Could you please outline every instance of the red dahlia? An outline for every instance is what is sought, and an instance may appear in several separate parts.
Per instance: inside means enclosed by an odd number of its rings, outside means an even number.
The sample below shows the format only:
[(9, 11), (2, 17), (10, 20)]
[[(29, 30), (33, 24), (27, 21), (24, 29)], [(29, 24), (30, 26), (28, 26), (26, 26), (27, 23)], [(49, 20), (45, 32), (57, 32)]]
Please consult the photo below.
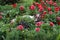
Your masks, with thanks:
[(60, 20), (60, 17), (57, 17), (56, 20)]
[(35, 28), (36, 32), (39, 32), (40, 30), (40, 28)]
[(11, 5), (14, 7), (12, 8), (16, 8), (17, 6), (17, 4), (15, 3)]
[(52, 22), (50, 22), (50, 26), (54, 26), (54, 23)]
[(35, 26), (36, 24), (36, 26), (40, 26), (44, 23), (42, 22), (36, 22)]
[(23, 11), (24, 10), (24, 6), (20, 6), (20, 10)]
[(17, 26), (17, 29), (22, 31), (24, 28), (22, 25), (18, 25), (20, 26)]
[(56, 8), (57, 4), (55, 1), (53, 4)]
[(50, 16), (52, 14), (54, 13), (51, 11), (49, 11)]
[(57, 12), (59, 11), (59, 7), (55, 7), (54, 11), (55, 9), (55, 12)]
[(45, 11), (44, 10), (43, 15), (46, 15), (48, 13)]
[(2, 16), (0, 16), (0, 19), (2, 19)]
[(50, 0), (49, 3), (51, 5), (54, 3), (52, 2), (54, 1)]
[(52, 10), (49, 6), (48, 9), (48, 11), (51, 11)]
[(35, 10), (35, 6), (33, 5), (32, 5), (28, 8), (31, 10)]

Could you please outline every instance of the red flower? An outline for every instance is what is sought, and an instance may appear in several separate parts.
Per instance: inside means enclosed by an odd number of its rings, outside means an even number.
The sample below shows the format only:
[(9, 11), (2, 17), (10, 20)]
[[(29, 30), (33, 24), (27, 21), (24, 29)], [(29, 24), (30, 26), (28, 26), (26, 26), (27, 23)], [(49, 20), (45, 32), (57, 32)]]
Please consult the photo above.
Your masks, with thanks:
[(60, 17), (57, 17), (56, 20), (60, 20)]
[(48, 13), (45, 11), (44, 10), (43, 15), (46, 15)]
[(18, 25), (20, 26), (17, 26), (17, 29), (22, 31), (24, 28), (22, 25)]
[(53, 14), (53, 12), (51, 11), (49, 11), (49, 14)]
[(42, 8), (41, 6), (38, 11), (41, 12), (44, 10), (43, 6)]
[(23, 11), (24, 10), (24, 6), (20, 6), (20, 10)]
[(35, 6), (33, 5), (32, 5), (28, 8), (31, 10), (35, 10)]
[(53, 4), (56, 8), (57, 4), (55, 1)]
[(17, 6), (16, 2), (15, 4), (12, 4), (13, 8), (16, 8)]
[(39, 26), (40, 26), (44, 23), (42, 22), (38, 22), (34, 25)]
[(41, 8), (43, 8), (41, 4), (39, 4), (38, 6), (39, 10)]
[(50, 0), (49, 3), (51, 6), (53, 3), (53, 1)]
[(51, 9), (52, 8), (48, 7), (48, 11), (51, 11)]
[(59, 7), (55, 7), (55, 12), (58, 12), (59, 11)]
[(35, 28), (36, 32), (39, 32), (40, 30), (40, 28)]
[(54, 23), (52, 22), (50, 22), (50, 26), (54, 26)]
[(2, 16), (0, 16), (0, 19), (2, 19)]

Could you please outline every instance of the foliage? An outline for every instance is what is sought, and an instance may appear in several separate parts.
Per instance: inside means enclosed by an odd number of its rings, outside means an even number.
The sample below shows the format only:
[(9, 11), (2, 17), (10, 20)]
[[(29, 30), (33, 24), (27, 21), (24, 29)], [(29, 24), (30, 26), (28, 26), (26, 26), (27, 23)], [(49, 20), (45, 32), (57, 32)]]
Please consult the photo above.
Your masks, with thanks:
[[(6, 1), (0, 0), (0, 16), (2, 16), (2, 20), (1, 17), (0, 17), (0, 40), (60, 40), (60, 31), (59, 30), (60, 30), (60, 25), (59, 26), (57, 22), (60, 22), (60, 20), (57, 21), (56, 17), (60, 17), (60, 9), (58, 10), (58, 12), (55, 12), (55, 9), (54, 8), (56, 7), (52, 5), (52, 6), (45, 2), (44, 3), (46, 3), (45, 5), (46, 7), (49, 7), (53, 9), (51, 11), (54, 12), (52, 14), (49, 14), (49, 11), (47, 9), (44, 9), (42, 12), (38, 11), (39, 9), (37, 5), (34, 4), (35, 3), (35, 1), (37, 1), (38, 2), (38, 4), (41, 4), (41, 2), (39, 0), (21, 0), (20, 2), (19, 0), (13, 0), (12, 2), (9, 1), (9, 3), (6, 4)], [(19, 30), (17, 28), (19, 25), (23, 25), (24, 26), (24, 29), (23, 30)], [(39, 26), (36, 26), (36, 24), (37, 22), (40, 22), (40, 23), (43, 22), (42, 25)], [(18, 1), (19, 1), (18, 3), (16, 3), (16, 5), (15, 5), (16, 7), (13, 7), (13, 4), (12, 5), (10, 3), (12, 3), (13, 2), (14, 3)], [(46, 11), (47, 13), (44, 16), (43, 18), (41, 18), (41, 15), (43, 15), (43, 12)], [(20, 10), (20, 6), (24, 6), (22, 8), (24, 8), (24, 10)], [(36, 28), (40, 28), (40, 31), (38, 30), (39, 32), (36, 31)], [(59, 5), (60, 3), (57, 3), (57, 6), (60, 7)], [(39, 17), (36, 17), (37, 14), (39, 14)], [(30, 9), (31, 5), (34, 5), (34, 6), (32, 6), (32, 8)], [(2, 4), (5, 4), (3, 7)], [(7, 5), (7, 4), (10, 4), (10, 5)], [(52, 24), (49, 23), (52, 22)], [(42, 5), (44, 7), (44, 5)], [(33, 9), (32, 11), (31, 9)], [(38, 23), (37, 25), (39, 25)], [(35, 7), (35, 10), (34, 7)], [(7, 0), (8, 1), (8, 0)], [(2, 3), (3, 2), (3, 3)], [(51, 26), (52, 25), (52, 26)]]

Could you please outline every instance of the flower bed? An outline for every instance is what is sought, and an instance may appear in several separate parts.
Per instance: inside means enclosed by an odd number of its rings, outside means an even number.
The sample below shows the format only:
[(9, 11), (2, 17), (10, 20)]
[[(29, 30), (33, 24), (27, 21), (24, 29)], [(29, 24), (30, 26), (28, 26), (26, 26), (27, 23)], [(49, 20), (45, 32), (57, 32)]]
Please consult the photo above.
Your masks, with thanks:
[(3, 5), (5, 6), (0, 5), (0, 40), (60, 40), (60, 30), (59, 32), (60, 28), (60, 3), (58, 1), (54, 1), (50, 0), (51, 1), (47, 0), (45, 1), (41, 0), (43, 1), (39, 0), (41, 1), (37, 0), (40, 2), (37, 2), (33, 0), (29, 0), (29, 2), (26, 0), (23, 1), (25, 2), (21, 3), (16, 3), (9, 5)]

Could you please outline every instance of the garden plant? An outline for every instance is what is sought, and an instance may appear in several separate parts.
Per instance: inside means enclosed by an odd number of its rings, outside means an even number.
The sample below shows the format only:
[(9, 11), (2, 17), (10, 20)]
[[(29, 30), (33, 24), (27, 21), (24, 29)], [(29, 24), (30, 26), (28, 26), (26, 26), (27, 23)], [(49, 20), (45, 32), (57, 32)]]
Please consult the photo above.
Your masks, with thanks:
[(60, 40), (60, 0), (0, 0), (0, 40)]

